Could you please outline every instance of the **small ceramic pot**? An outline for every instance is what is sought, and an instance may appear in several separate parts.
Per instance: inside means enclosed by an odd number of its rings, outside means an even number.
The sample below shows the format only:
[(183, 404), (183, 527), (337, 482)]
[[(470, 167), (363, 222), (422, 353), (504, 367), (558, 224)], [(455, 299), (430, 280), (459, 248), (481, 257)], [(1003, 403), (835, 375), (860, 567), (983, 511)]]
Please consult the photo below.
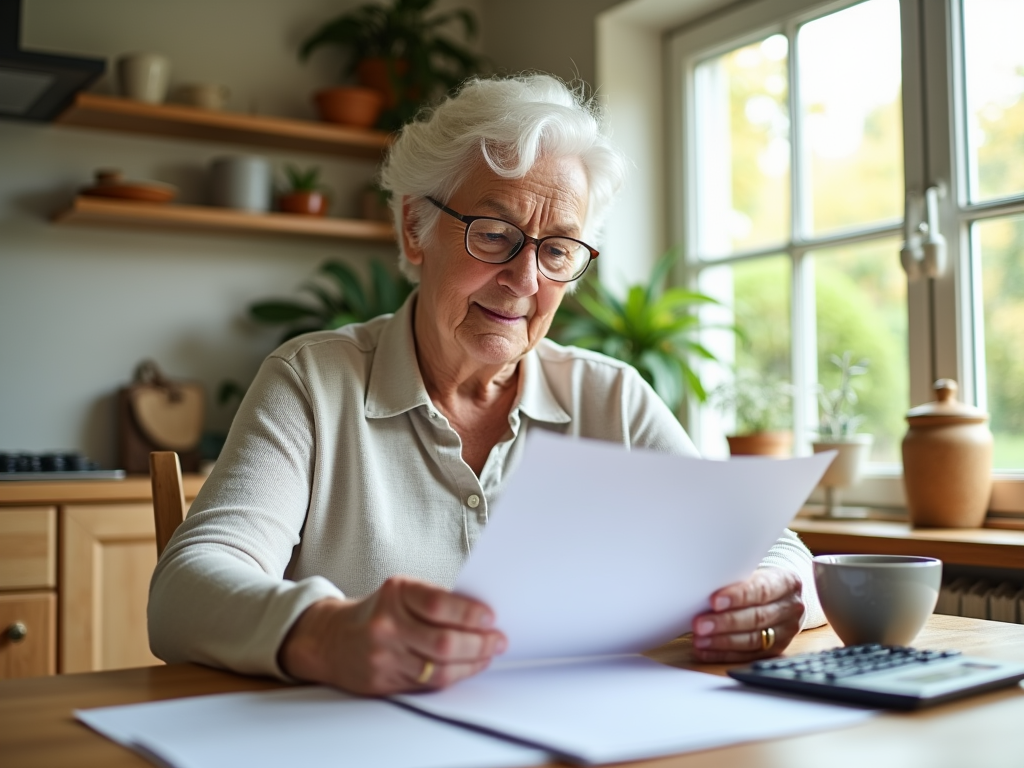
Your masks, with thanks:
[(379, 192), (374, 189), (370, 188), (362, 191), (359, 196), (358, 205), (361, 218), (366, 220), (392, 222), (391, 210), (387, 202), (383, 201)]
[(381, 57), (369, 57), (358, 62), (356, 72), (360, 84), (380, 92), (384, 98), (383, 106), (389, 109), (394, 108), (398, 102), (398, 94), (395, 88), (395, 78), (400, 78), (407, 73), (409, 65), (408, 59), (389, 59)]
[(119, 88), (121, 95), (134, 100), (150, 103), (162, 103), (166, 97), (170, 72), (170, 62), (166, 57), (153, 53), (135, 53), (120, 57), (117, 62)]
[(773, 431), (739, 435), (727, 436), (730, 452), (734, 456), (741, 455), (790, 456), (793, 436), (790, 431)]
[(837, 455), (821, 479), (820, 485), (827, 487), (843, 488), (855, 485), (860, 479), (873, 442), (873, 435), (858, 434), (839, 441), (816, 441), (812, 444), (814, 453), (819, 453), (832, 450), (838, 451)]
[(911, 409), (907, 414), (908, 430), (902, 442), (903, 472), (909, 518), (915, 527), (974, 528), (983, 525), (991, 495), (993, 438), (988, 426), (989, 415), (975, 407), (957, 401), (957, 383), (950, 379), (940, 379), (933, 384), (938, 400)]
[(225, 106), (230, 95), (230, 90), (225, 86), (214, 83), (193, 83), (184, 85), (177, 89), (175, 96), (181, 103), (209, 110), (222, 110)]
[(319, 216), (325, 216), (328, 208), (328, 200), (325, 194), (317, 191), (296, 191), (280, 195), (279, 207), (282, 212), (304, 215)]
[(376, 122), (384, 105), (384, 98), (380, 92), (369, 88), (359, 87), (337, 87), (319, 91), (315, 95), (315, 101), (320, 117), (324, 121), (362, 128), (371, 128)]
[(268, 211), (270, 207), (272, 182), (270, 166), (265, 158), (254, 156), (227, 156), (213, 160), (210, 167), (210, 198), (214, 205), (256, 212)]

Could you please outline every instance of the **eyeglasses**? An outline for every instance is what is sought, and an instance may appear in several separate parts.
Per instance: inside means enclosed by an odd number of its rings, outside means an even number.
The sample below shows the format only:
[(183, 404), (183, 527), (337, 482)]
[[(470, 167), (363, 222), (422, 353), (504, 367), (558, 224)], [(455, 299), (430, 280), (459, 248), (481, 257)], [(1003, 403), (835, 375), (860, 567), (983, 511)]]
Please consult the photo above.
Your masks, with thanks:
[(592, 260), (598, 256), (599, 252), (579, 240), (561, 236), (551, 236), (536, 238), (526, 235), (519, 227), (500, 219), (483, 216), (468, 216), (460, 214), (430, 197), (425, 198), (442, 211), (465, 224), (465, 248), (468, 254), (479, 261), (492, 264), (501, 264), (513, 260), (528, 242), (535, 246), (538, 271), (552, 281), (567, 283), (574, 281), (583, 275)]

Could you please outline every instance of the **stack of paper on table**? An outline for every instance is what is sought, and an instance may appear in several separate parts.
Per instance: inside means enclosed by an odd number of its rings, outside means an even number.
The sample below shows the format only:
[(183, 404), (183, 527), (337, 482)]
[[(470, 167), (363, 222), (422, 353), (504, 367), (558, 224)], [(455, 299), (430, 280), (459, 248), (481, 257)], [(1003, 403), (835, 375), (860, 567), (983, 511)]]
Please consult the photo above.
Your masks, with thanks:
[[(405, 768), (472, 765), (530, 765), (547, 759), (529, 745), (584, 764), (628, 760), (856, 724), (873, 713), (749, 690), (726, 678), (667, 667), (635, 654), (686, 632), (714, 589), (749, 576), (808, 495), (832, 457), (826, 454), (787, 461), (755, 459), (714, 462), (618, 448), (609, 444), (532, 435), (523, 460), (458, 580), (455, 590), (491, 604), (509, 641), (509, 653), (489, 671), (443, 691), (394, 697), (403, 706), (517, 741), (526, 746), (413, 714), (386, 702), (357, 699), (316, 687), (273, 693), (227, 695), (80, 712), (77, 717), (106, 735), (181, 768), (219, 767), (228, 753), (236, 765), (280, 765), (274, 755), (289, 754), (292, 762), (307, 765), (351, 764)], [(162, 725), (168, 712), (197, 726), (172, 729)]]

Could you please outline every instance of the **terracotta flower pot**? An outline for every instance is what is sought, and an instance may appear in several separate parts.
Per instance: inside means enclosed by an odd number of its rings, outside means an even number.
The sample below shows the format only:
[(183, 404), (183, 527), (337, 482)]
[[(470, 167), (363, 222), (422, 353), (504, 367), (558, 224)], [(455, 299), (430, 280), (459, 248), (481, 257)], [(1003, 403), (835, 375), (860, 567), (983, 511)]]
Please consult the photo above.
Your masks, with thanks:
[(314, 98), (320, 117), (323, 121), (363, 128), (370, 128), (375, 124), (384, 105), (384, 96), (374, 89), (362, 87), (334, 87), (317, 92)]
[(774, 431), (740, 435), (727, 436), (730, 452), (732, 456), (741, 455), (790, 456), (793, 436), (790, 431)]
[(357, 65), (356, 74), (359, 81), (365, 87), (374, 89), (384, 95), (384, 108), (391, 109), (397, 105), (398, 97), (392, 77), (402, 77), (408, 72), (409, 61), (402, 59), (395, 60), (379, 57), (374, 57), (361, 60)]
[(325, 216), (327, 212), (328, 202), (326, 195), (316, 191), (297, 191), (282, 195), (279, 199), (279, 207), (282, 212), (297, 214), (317, 216)]

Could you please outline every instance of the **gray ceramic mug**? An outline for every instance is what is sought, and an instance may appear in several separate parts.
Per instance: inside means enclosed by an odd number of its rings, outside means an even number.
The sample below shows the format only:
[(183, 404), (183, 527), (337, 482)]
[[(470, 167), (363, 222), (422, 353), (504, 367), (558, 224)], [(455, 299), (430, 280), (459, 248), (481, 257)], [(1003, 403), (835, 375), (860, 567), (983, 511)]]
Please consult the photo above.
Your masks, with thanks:
[(877, 643), (893, 645), (909, 645), (919, 632), (936, 605), (941, 583), (942, 565), (940, 560), (924, 557), (885, 555), (821, 555), (813, 558), (815, 582), (823, 610), (832, 628), (846, 645)]

